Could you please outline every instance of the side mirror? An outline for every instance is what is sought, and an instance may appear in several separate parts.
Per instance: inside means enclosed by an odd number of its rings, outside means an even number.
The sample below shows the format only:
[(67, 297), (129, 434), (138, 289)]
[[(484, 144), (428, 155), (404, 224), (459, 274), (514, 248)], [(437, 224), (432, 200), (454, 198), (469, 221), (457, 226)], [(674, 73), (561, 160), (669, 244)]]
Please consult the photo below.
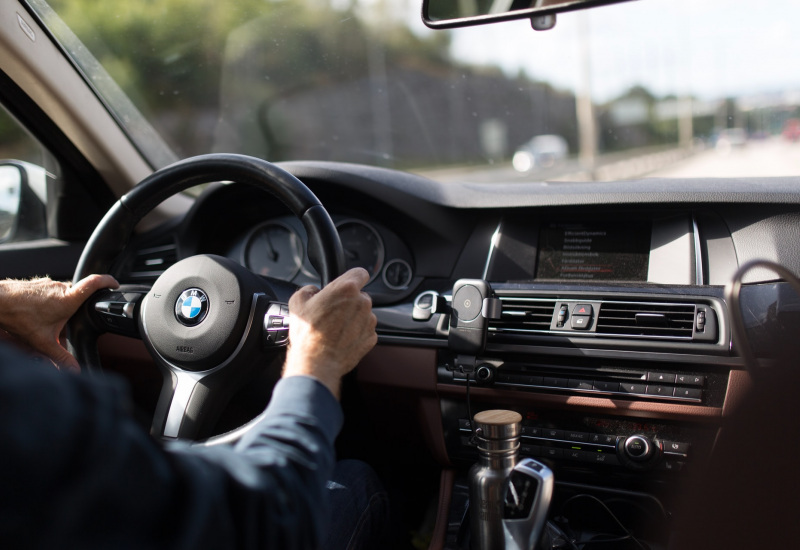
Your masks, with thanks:
[(20, 161), (6, 160), (0, 162), (0, 243), (23, 241), (47, 237), (46, 215), (47, 173), (45, 169), (35, 165)]
[(14, 232), (20, 203), (22, 184), (24, 173), (21, 167), (3, 162), (0, 166), (0, 242), (6, 242)]

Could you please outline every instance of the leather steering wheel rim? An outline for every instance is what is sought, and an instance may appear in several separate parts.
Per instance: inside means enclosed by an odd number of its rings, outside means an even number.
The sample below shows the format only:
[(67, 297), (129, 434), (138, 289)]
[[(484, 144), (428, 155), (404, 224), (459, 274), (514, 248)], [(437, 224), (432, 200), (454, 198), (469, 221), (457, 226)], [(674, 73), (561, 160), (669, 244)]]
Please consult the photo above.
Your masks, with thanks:
[(89, 275), (107, 271), (126, 246), (136, 224), (159, 204), (171, 196), (200, 184), (218, 181), (232, 181), (253, 185), (267, 191), (280, 200), (303, 224), (308, 234), (310, 261), (318, 272), (324, 286), (344, 271), (345, 261), (338, 233), (332, 221), (317, 197), (297, 178), (275, 165), (259, 158), (233, 154), (210, 154), (189, 158), (170, 165), (151, 174), (115, 203), (98, 225), (86, 245), (75, 270), (73, 283)]

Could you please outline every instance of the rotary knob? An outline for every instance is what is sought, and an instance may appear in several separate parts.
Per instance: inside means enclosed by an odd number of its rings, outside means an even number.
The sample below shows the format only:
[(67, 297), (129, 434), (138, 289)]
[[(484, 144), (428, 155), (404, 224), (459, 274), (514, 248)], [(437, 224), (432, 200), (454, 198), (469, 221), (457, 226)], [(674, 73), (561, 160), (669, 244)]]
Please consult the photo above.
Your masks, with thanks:
[(655, 466), (661, 458), (661, 451), (659, 445), (653, 440), (643, 435), (634, 434), (627, 437), (620, 437), (617, 441), (617, 455), (622, 465), (635, 470), (646, 470)]
[(644, 462), (650, 459), (653, 453), (653, 445), (646, 437), (639, 435), (633, 435), (624, 440), (623, 449), (628, 458), (637, 462)]

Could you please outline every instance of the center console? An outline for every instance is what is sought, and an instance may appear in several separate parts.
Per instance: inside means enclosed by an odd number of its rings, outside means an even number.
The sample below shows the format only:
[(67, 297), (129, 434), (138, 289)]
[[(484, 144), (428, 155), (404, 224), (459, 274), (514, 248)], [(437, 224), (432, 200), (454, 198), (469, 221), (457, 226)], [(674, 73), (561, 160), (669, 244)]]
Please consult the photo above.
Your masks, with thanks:
[(458, 281), (451, 295), (428, 291), (420, 295), (413, 310), (417, 321), (440, 315), (439, 332), (448, 335), (450, 345), (437, 353), (437, 387), (446, 452), (460, 474), (453, 483), (445, 548), (464, 548), (464, 515), (469, 499), (463, 472), (479, 458), (471, 418), (482, 411), (502, 408), (521, 415), (520, 458), (533, 458), (548, 466), (555, 474), (554, 506), (573, 519), (570, 527), (590, 536), (621, 537), (619, 548), (636, 547), (625, 534), (633, 530), (646, 537), (650, 548), (666, 547), (669, 520), (677, 491), (694, 468), (701, 467), (711, 451), (730, 386), (737, 383), (738, 360), (730, 355), (730, 331), (721, 287), (704, 285), (703, 259), (695, 220), (689, 215), (649, 219), (635, 218), (624, 222), (599, 218), (565, 221), (545, 219), (534, 225), (521, 218), (503, 220), (493, 237), (482, 281)]

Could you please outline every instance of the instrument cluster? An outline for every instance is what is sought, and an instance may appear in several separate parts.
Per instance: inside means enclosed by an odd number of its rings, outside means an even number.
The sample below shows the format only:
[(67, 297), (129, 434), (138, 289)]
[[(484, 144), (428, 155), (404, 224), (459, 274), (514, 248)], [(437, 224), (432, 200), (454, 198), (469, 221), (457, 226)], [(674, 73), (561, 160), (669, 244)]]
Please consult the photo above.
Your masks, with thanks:
[[(307, 235), (301, 223), (294, 216), (281, 216), (264, 221), (254, 226), (238, 239), (230, 249), (227, 255), (257, 274), (293, 283), (299, 286), (310, 284), (319, 285), (320, 280), (316, 271), (309, 261), (307, 251)], [(404, 294), (412, 289), (415, 279), (411, 252), (399, 237), (379, 223), (353, 217), (332, 215), (342, 243), (347, 269), (362, 267), (371, 275), (366, 289), (379, 293)]]

